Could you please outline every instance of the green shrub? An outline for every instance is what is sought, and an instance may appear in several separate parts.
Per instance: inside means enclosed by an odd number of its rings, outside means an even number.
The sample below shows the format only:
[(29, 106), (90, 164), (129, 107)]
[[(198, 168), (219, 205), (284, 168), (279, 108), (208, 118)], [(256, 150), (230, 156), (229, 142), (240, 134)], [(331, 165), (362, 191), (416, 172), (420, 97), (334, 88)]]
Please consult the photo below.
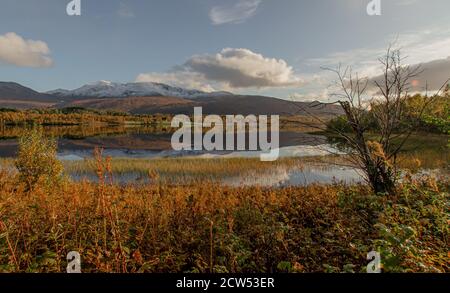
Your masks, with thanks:
[(344, 133), (348, 133), (352, 131), (352, 130), (349, 123), (348, 122), (347, 118), (344, 116), (340, 116), (330, 120), (327, 124), (327, 130), (332, 132), (336, 132), (336, 131)]
[(63, 165), (57, 158), (57, 143), (55, 139), (51, 138), (46, 138), (43, 134), (42, 130), (38, 129), (32, 129), (19, 138), (19, 145), (18, 156), (15, 162), (15, 166), (19, 172), (19, 178), (20, 182), (25, 183), (28, 190), (32, 189), (37, 183), (42, 181), (48, 186), (59, 181), (61, 178), (63, 170)]
[(448, 224), (450, 220), (449, 215), (449, 199), (448, 186), (439, 188), (433, 179), (425, 179), (424, 181), (413, 184), (405, 182), (397, 197), (387, 202), (379, 218), (379, 222), (375, 226), (378, 236), (374, 241), (374, 245), (381, 254), (384, 272), (448, 272), (450, 268), (448, 262), (448, 244), (450, 233)]

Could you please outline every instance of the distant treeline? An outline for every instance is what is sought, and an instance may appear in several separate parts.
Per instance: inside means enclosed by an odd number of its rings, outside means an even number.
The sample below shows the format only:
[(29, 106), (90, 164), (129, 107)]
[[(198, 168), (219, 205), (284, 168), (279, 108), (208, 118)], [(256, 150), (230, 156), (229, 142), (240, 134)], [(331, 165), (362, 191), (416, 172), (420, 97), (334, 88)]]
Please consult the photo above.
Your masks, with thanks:
[[(408, 97), (405, 101), (404, 113), (401, 114), (402, 120), (401, 127), (395, 130), (400, 133), (413, 127), (417, 131), (436, 133), (450, 134), (450, 96), (447, 90), (444, 95), (436, 97), (430, 102), (428, 98), (419, 94)], [(328, 124), (328, 128), (330, 131), (337, 130), (343, 132), (351, 132), (351, 127), (344, 115), (331, 120)], [(364, 122), (367, 128), (376, 132), (379, 128), (373, 115), (373, 112), (376, 107), (381, 107), (382, 105), (373, 103), (368, 111), (365, 112)], [(426, 103), (430, 103), (425, 108), (422, 114), (421, 110)]]
[(151, 115), (132, 115), (124, 112), (91, 110), (77, 107), (69, 107), (71, 108), (55, 109), (44, 109), (20, 110), (0, 108), (0, 125), (57, 125), (61, 126), (66, 125), (87, 125), (110, 124), (114, 125), (133, 124), (152, 124), (170, 122), (172, 116), (159, 114)]
[[(5, 126), (21, 126), (56, 126), (60, 127), (77, 126), (87, 128), (83, 126), (93, 126), (97, 128), (104, 127), (134, 125), (163, 127), (167, 127), (175, 116), (171, 114), (132, 114), (124, 112), (112, 111), (102, 111), (77, 107), (68, 107), (70, 108), (20, 110), (5, 108), (0, 108), (0, 133), (6, 134)], [(297, 115), (293, 116), (280, 116), (280, 125), (281, 129), (293, 131), (312, 132), (317, 131), (317, 119), (304, 115)], [(332, 118), (328, 115), (322, 115), (321, 119), (326, 122)], [(222, 115), (223, 120), (225, 124), (226, 115)], [(190, 115), (191, 121), (194, 115)]]

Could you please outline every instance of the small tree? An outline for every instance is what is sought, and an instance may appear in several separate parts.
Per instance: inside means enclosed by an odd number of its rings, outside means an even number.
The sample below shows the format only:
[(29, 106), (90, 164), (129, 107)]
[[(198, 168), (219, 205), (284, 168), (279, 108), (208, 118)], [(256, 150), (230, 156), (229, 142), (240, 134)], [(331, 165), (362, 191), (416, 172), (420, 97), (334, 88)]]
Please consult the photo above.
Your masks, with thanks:
[(57, 143), (55, 139), (45, 137), (41, 129), (32, 129), (19, 138), (19, 145), (18, 156), (15, 162), (15, 166), (19, 172), (19, 180), (26, 184), (28, 190), (31, 190), (39, 182), (43, 182), (48, 186), (57, 182), (61, 179), (63, 168), (62, 163), (57, 158)]
[[(341, 89), (339, 93), (334, 94), (338, 99), (337, 103), (342, 107), (351, 132), (347, 133), (336, 128), (332, 129), (345, 140), (352, 150), (349, 154), (351, 161), (363, 170), (371, 186), (376, 193), (393, 193), (395, 189), (395, 183), (397, 175), (396, 161), (397, 155), (401, 150), (419, 122), (426, 108), (440, 93), (447, 83), (432, 97), (426, 97), (425, 101), (417, 110), (415, 121), (410, 121), (406, 128), (404, 124), (406, 101), (409, 97), (409, 91), (411, 87), (411, 81), (421, 73), (420, 66), (412, 67), (403, 65), (400, 50), (393, 50), (389, 48), (385, 56), (378, 59), (383, 67), (383, 72), (380, 78), (374, 79), (374, 90), (373, 97), (369, 99), (367, 91), (369, 80), (352, 74), (351, 67), (344, 70), (339, 69), (331, 69), (338, 77), (337, 86)], [(369, 126), (368, 120), (375, 123), (379, 138), (371, 140), (368, 134)]]

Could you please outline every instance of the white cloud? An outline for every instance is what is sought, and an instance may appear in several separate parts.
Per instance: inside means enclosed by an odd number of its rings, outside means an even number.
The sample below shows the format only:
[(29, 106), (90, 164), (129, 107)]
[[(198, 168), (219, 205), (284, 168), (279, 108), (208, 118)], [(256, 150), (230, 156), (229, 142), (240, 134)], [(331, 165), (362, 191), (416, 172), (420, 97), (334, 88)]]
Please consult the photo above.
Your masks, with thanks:
[(205, 80), (202, 76), (198, 74), (193, 72), (183, 71), (175, 71), (173, 72), (160, 73), (156, 72), (139, 74), (136, 79), (136, 82), (152, 82), (168, 84), (172, 86), (180, 87), (190, 89), (195, 89), (207, 92), (212, 92), (218, 90), (215, 88)]
[(44, 41), (26, 40), (12, 31), (0, 36), (0, 64), (2, 63), (14, 65), (22, 67), (49, 67), (53, 65), (53, 60), (49, 57), (50, 51), (48, 46)]
[(214, 55), (202, 55), (194, 56), (185, 63), (184, 67), (189, 70), (201, 74), (208, 80), (212, 80), (226, 84), (233, 88), (264, 87), (274, 87), (299, 85), (302, 81), (294, 75), (293, 69), (283, 59), (267, 58), (262, 55), (247, 49), (241, 49), (227, 48)]
[(292, 67), (287, 64), (285, 60), (265, 57), (248, 49), (225, 48), (219, 53), (212, 55), (197, 55), (192, 57), (188, 60), (183, 65), (177, 66), (171, 71), (167, 73), (154, 73), (140, 74), (136, 81), (157, 81), (165, 83), (180, 85), (180, 83), (193, 85), (190, 88), (204, 88), (226, 90), (241, 88), (265, 88), (288, 87), (301, 86), (305, 82), (295, 74)]
[[(309, 59), (304, 62), (304, 66), (317, 71), (322, 80), (328, 81), (328, 84), (332, 84), (336, 77), (329, 72), (319, 69), (323, 67), (336, 68), (340, 63), (344, 67), (351, 66), (353, 73), (358, 73), (360, 77), (368, 77), (373, 81), (379, 76), (382, 71), (378, 58), (382, 56), (386, 53), (386, 48), (388, 43), (396, 40), (393, 44), (394, 48), (400, 48), (403, 56), (405, 57), (404, 64), (413, 66), (421, 65), (424, 72), (415, 79), (412, 91), (423, 91), (427, 82), (429, 91), (435, 90), (441, 86), (449, 76), (450, 70), (450, 54), (448, 48), (450, 48), (450, 29), (432, 28), (418, 31), (413, 31), (394, 36), (389, 36), (381, 45), (364, 48), (360, 48), (339, 52), (335, 52), (324, 57)], [(297, 97), (300, 98), (309, 98), (314, 97), (323, 98), (324, 91), (318, 88)]]
[(221, 6), (217, 6), (213, 7), (210, 11), (209, 16), (213, 24), (216, 25), (226, 24), (230, 23), (235, 24), (244, 22), (255, 14), (258, 8), (261, 3), (261, 0), (238, 0), (236, 3), (236, 1), (231, 5), (229, 4)]
[(400, 48), (403, 56), (407, 57), (404, 61), (405, 64), (416, 64), (429, 62), (439, 59), (445, 59), (450, 56), (449, 50), (450, 46), (450, 30), (438, 28), (433, 29), (410, 32), (395, 36), (390, 36), (383, 41), (383, 45), (369, 48), (361, 48), (340, 52), (336, 52), (323, 57), (310, 59), (305, 61), (305, 65), (315, 67), (334, 67), (341, 63), (344, 66), (352, 66), (353, 70), (363, 76), (371, 77), (379, 75), (380, 67), (378, 59), (386, 53), (387, 44), (396, 40), (393, 45), (394, 48)]

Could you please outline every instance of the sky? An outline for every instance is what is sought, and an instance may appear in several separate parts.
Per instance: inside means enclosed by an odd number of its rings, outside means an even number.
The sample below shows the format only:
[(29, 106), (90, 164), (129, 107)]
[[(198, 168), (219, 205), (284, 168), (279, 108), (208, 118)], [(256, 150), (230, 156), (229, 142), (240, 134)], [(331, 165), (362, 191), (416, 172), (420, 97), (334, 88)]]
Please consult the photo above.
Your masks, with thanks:
[(450, 0), (381, 0), (381, 15), (368, 15), (367, 6), (371, 0), (112, 0), (81, 0), (81, 16), (68, 16), (65, 9), (70, 0), (0, 0), (0, 81), (14, 81), (39, 91), (46, 91), (59, 88), (72, 89), (101, 80), (120, 82), (137, 82), (154, 81), (182, 87), (207, 91), (223, 90), (241, 94), (268, 95), (286, 99), (326, 101), (330, 99), (330, 86), (335, 78), (325, 68), (342, 64), (370, 78), (381, 74), (377, 59), (391, 42), (402, 49), (407, 64), (421, 64), (425, 70), (416, 85), (436, 87), (450, 77)]

